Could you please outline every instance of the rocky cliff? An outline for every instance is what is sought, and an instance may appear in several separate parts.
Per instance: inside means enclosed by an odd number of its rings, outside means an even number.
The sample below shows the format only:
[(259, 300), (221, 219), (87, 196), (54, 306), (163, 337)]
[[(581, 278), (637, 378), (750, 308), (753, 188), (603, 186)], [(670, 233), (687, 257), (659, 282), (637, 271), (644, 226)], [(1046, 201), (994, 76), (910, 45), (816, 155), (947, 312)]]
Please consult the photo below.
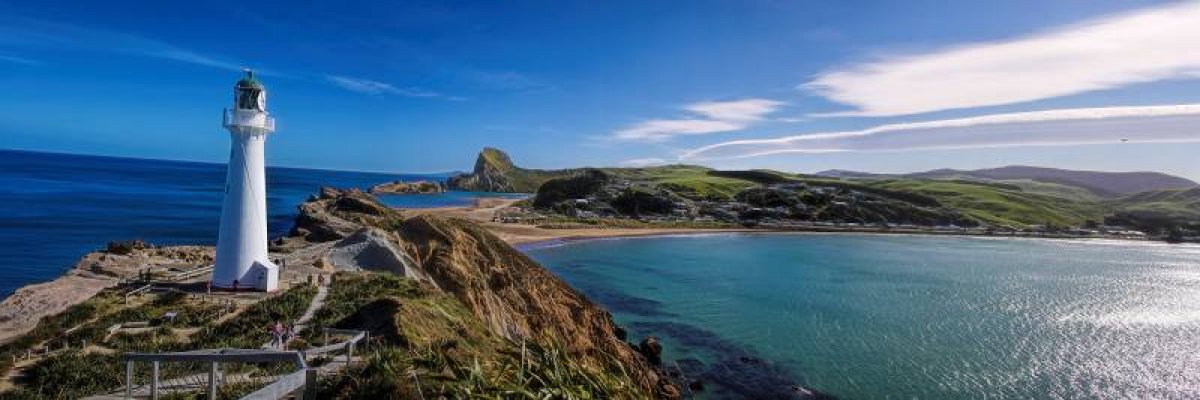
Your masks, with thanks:
[[(526, 340), (545, 345), (561, 346), (571, 357), (597, 373), (621, 371), (632, 379), (635, 386), (663, 397), (675, 397), (678, 391), (625, 341), (624, 331), (614, 324), (609, 313), (560, 280), (544, 268), (491, 233), (467, 220), (423, 215), (405, 219), (399, 212), (381, 206), (369, 195), (356, 190), (344, 191), (324, 189), (320, 195), (301, 205), (293, 240), (337, 243), (334, 248), (345, 248), (342, 242), (362, 243), (366, 239), (360, 231), (375, 230), (375, 238), (385, 237), (404, 253), (392, 261), (374, 260), (376, 264), (396, 264), (390, 270), (408, 270), (407, 275), (426, 282), (438, 291), (455, 297), (494, 335), (516, 342)], [(375, 252), (374, 257), (385, 257), (389, 252)], [(354, 258), (354, 255), (341, 254), (340, 258)]]

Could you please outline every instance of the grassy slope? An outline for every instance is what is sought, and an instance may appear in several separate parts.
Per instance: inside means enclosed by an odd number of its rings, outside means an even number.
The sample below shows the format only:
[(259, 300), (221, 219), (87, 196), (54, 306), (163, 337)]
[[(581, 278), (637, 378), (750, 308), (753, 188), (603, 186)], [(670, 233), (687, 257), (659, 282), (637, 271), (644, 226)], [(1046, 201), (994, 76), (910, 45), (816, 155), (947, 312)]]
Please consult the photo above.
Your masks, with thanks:
[(317, 326), (335, 326), (345, 328), (371, 328), (374, 339), (366, 363), (345, 374), (323, 380), (320, 386), (320, 398), (577, 398), (641, 398), (646, 397), (629, 384), (631, 380), (617, 371), (601, 374), (590, 372), (557, 350), (552, 344), (512, 343), (491, 333), (464, 305), (452, 296), (437, 293), (409, 279), (385, 274), (364, 272), (338, 274), (324, 309), (313, 319)]
[(891, 190), (917, 193), (933, 197), (943, 204), (956, 209), (976, 219), (990, 224), (1019, 227), (1029, 225), (1046, 224), (1078, 226), (1087, 220), (1099, 221), (1107, 211), (1105, 207), (1095, 202), (1078, 201), (1042, 194), (1026, 192), (989, 184), (960, 181), (897, 179), (865, 181), (868, 185)]
[(1113, 202), (1114, 206), (1123, 211), (1159, 214), (1173, 218), (1195, 220), (1200, 218), (1200, 189), (1168, 189), (1141, 193)]
[(756, 183), (746, 180), (710, 175), (711, 169), (704, 167), (684, 165), (672, 165), (668, 166), (641, 168), (609, 168), (603, 170), (612, 175), (638, 183), (662, 185), (668, 189), (687, 197), (720, 200), (732, 199), (734, 194), (739, 191), (756, 185)]

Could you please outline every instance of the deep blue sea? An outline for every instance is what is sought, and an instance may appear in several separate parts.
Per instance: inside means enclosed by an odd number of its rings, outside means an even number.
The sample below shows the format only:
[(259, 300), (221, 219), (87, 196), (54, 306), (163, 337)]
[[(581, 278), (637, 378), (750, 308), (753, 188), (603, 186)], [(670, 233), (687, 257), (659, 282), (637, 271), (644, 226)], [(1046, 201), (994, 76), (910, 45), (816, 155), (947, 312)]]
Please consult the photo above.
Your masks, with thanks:
[(1018, 398), (1200, 398), (1200, 247), (1127, 242), (828, 234), (720, 234), (716, 235), (594, 240), (525, 249), (528, 253), (590, 297), (608, 308), (636, 341), (649, 334), (663, 338), (668, 365), (677, 361), (690, 378), (700, 377), (710, 398), (773, 398), (789, 394), (795, 384), (843, 398)]
[[(0, 150), (0, 220), (0, 298), (6, 297), (19, 287), (56, 278), (86, 253), (103, 247), (108, 241), (139, 238), (158, 244), (215, 244), (225, 177), (225, 164), (216, 164)], [(446, 175), (405, 175), (268, 167), (267, 172), (269, 227), (272, 237), (284, 234), (290, 229), (297, 205), (321, 186), (365, 188), (392, 180), (444, 179)], [(450, 191), (444, 194), (380, 196), (384, 202), (397, 207), (434, 207), (469, 204), (482, 195)]]

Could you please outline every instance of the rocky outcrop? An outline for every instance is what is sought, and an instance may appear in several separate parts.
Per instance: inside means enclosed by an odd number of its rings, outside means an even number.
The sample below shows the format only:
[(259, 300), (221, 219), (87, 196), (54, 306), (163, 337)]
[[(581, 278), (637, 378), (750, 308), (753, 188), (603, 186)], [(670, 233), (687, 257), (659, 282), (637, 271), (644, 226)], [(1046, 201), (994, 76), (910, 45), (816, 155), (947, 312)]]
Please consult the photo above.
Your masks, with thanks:
[(663, 348), (660, 339), (654, 336), (649, 336), (642, 340), (639, 344), (637, 349), (651, 364), (657, 366), (661, 365), (661, 356)]
[(376, 185), (369, 189), (369, 193), (376, 194), (417, 194), (440, 193), (446, 190), (444, 186), (440, 182), (428, 181), (419, 181), (411, 182), (395, 181)]
[(551, 179), (573, 175), (582, 170), (576, 169), (552, 170), (542, 170), (521, 168), (515, 165), (507, 154), (498, 149), (488, 147), (483, 149), (478, 156), (472, 172), (451, 177), (447, 182), (448, 187), (452, 189), (471, 191), (517, 193), (533, 193), (545, 182)]
[(365, 193), (330, 189), (301, 206), (296, 232), (301, 237), (319, 241), (337, 240), (325, 258), (338, 267), (389, 270), (428, 281), (440, 292), (456, 298), (494, 335), (514, 341), (527, 340), (556, 343), (587, 367), (598, 372), (624, 370), (643, 388), (669, 397), (678, 392), (633, 347), (623, 341), (623, 333), (612, 320), (611, 315), (532, 260), (480, 226), (466, 220), (423, 215), (405, 219), (395, 210), (370, 206), (379, 203)]
[(404, 218), (399, 211), (392, 209), (381, 203), (374, 197), (357, 189), (341, 190), (330, 188), (322, 188), (320, 195), (311, 197), (308, 201), (299, 206), (299, 212), (289, 236), (299, 237), (312, 242), (323, 242), (343, 239), (362, 229), (366, 225), (390, 229), (395, 228)]
[(497, 149), (488, 147), (482, 150), (478, 156), (475, 164), (472, 173), (454, 176), (448, 180), (448, 185), (452, 188), (471, 191), (504, 192), (518, 192), (516, 188), (509, 178), (508, 174), (517, 172), (517, 169), (507, 154)]

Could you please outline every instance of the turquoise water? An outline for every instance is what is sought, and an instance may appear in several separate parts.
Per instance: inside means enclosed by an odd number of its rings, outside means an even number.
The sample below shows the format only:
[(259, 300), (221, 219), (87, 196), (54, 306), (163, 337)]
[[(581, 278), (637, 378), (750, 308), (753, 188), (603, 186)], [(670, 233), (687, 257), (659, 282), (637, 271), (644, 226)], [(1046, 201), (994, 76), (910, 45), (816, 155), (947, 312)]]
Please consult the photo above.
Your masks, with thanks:
[(652, 334), (666, 339), (665, 360), (677, 360), (689, 377), (701, 377), (710, 396), (765, 398), (790, 396), (795, 385), (844, 398), (1192, 398), (1200, 396), (1200, 247), (1119, 242), (864, 235), (717, 234), (711, 235), (586, 241), (525, 249), (528, 253), (595, 300), (608, 307), (634, 340)]

